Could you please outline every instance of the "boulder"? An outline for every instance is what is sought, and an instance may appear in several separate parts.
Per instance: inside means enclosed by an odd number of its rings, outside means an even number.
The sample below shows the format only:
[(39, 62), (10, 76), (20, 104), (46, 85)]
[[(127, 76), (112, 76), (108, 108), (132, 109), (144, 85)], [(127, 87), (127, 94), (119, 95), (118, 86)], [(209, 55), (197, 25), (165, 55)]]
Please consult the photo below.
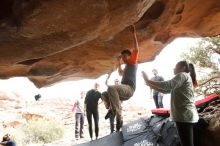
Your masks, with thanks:
[(153, 60), (156, 55), (169, 43), (177, 37), (197, 37), (214, 36), (220, 33), (220, 16), (219, 8), (220, 0), (214, 0), (210, 1), (204, 0), (196, 0), (192, 1), (180, 0), (122, 0), (118, 1), (108, 0), (97, 0), (93, 1), (89, 0), (27, 0), (1, 0), (0, 7), (0, 79), (6, 79), (11, 77), (20, 76), (28, 77), (38, 88), (42, 87), (66, 80), (76, 80), (85, 78), (89, 78), (93, 79), (111, 71), (115, 58), (119, 55), (120, 51), (126, 48), (133, 49), (133, 44), (132, 35), (128, 28), (130, 25), (135, 24), (137, 31), (137, 35), (140, 46), (140, 52), (139, 63)]

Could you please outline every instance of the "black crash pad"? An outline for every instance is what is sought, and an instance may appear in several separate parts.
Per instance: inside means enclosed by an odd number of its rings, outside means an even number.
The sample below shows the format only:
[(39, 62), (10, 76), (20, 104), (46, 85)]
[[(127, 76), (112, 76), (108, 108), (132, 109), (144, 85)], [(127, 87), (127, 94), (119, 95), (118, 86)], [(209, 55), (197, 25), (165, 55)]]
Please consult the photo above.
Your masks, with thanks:
[(77, 145), (78, 146), (122, 146), (123, 144), (122, 132), (118, 132), (118, 133), (111, 134), (97, 140), (95, 140), (85, 143)]
[(123, 138), (124, 142), (123, 146), (172, 146), (178, 146), (179, 144), (179, 139), (176, 128), (174, 122), (169, 121), (169, 118), (167, 118), (159, 116), (152, 116), (152, 117), (145, 119), (140, 119), (133, 122), (124, 126), (122, 129)]
[(123, 126), (122, 128), (122, 132), (115, 133), (96, 140), (81, 144), (77, 145), (78, 146), (159, 146), (175, 146), (179, 145), (179, 137), (178, 137), (176, 128), (174, 122), (169, 121), (169, 118), (158, 116), (150, 116), (152, 117), (141, 118), (137, 120)]

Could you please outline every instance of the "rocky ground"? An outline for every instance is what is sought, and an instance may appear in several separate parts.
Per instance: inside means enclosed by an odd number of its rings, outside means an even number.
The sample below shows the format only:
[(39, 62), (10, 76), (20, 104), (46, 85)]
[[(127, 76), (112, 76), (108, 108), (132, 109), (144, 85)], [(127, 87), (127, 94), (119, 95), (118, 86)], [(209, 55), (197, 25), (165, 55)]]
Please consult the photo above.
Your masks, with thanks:
[[(8, 93), (0, 92), (0, 104), (1, 106), (0, 111), (1, 117), (0, 121), (2, 124), (1, 131), (4, 131), (0, 134), (7, 133), (17, 133), (15, 132), (17, 128), (22, 125), (25, 125), (29, 119), (37, 120), (41, 118), (56, 119), (62, 121), (65, 129), (65, 134), (64, 138), (58, 141), (48, 144), (32, 144), (28, 146), (52, 146), (63, 145), (68, 146), (85, 142), (90, 141), (88, 129), (87, 121), (85, 117), (85, 124), (84, 128), (85, 138), (79, 140), (75, 140), (74, 135), (75, 119), (74, 115), (71, 110), (72, 109), (73, 101), (68, 99), (63, 99), (59, 98), (53, 99), (48, 99), (44, 98), (39, 101), (31, 100), (26, 100), (19, 96), (14, 93)], [(140, 117), (144, 117), (150, 114), (150, 109), (154, 106), (152, 99), (145, 100), (147, 106), (145, 107), (138, 106), (133, 100), (123, 102), (123, 108), (124, 124), (128, 123), (137, 119)], [(99, 104), (100, 120), (100, 129), (99, 138), (104, 136), (110, 134), (109, 121), (104, 119), (104, 117), (107, 111), (104, 107), (103, 103)], [(153, 103), (151, 104), (147, 104), (148, 103)]]
[[(0, 92), (0, 130), (0, 137), (2, 137), (4, 133), (9, 133), (13, 135), (19, 135), (16, 130), (21, 126), (26, 124), (29, 119), (35, 120), (44, 118), (49, 119), (56, 119), (62, 122), (65, 132), (64, 137), (60, 140), (47, 144), (30, 144), (27, 146), (58, 146), (56, 145), (65, 146), (70, 146), (90, 141), (88, 130), (88, 125), (85, 117), (85, 124), (84, 128), (85, 138), (79, 140), (75, 140), (74, 135), (75, 120), (74, 115), (71, 110), (74, 102), (73, 100), (62, 98), (55, 98), (51, 99), (43, 98), (36, 102), (32, 96), (30, 99), (24, 99), (15, 93), (11, 92)], [(213, 102), (200, 113), (200, 117), (202, 117), (209, 122), (209, 127), (202, 134), (202, 146), (218, 146), (220, 142), (220, 121), (219, 123), (220, 115), (220, 100), (216, 100), (218, 101)], [(150, 109), (155, 108), (154, 105), (153, 99), (149, 98), (144, 98), (137, 103), (137, 98), (133, 97), (127, 101), (123, 102), (123, 110), (124, 124), (130, 123), (132, 121), (136, 120), (141, 117), (151, 116)], [(99, 138), (101, 138), (109, 134), (110, 134), (109, 121), (104, 119), (104, 117), (107, 111), (104, 107), (103, 103), (99, 104), (100, 120), (100, 129)], [(168, 107), (169, 102), (169, 98), (164, 98), (165, 107)]]
[[(72, 116), (71, 120), (67, 121), (69, 122), (71, 122), (66, 125), (67, 130), (65, 138), (59, 141), (50, 144), (46, 144), (43, 146), (50, 146), (61, 145), (70, 146), (74, 144), (84, 143), (85, 142), (90, 141), (90, 139), (88, 131), (88, 125), (86, 120), (84, 128), (85, 136), (85, 138), (77, 140), (75, 140), (74, 135), (74, 119)], [(133, 106), (127, 105), (124, 108), (123, 112), (124, 114), (124, 122), (125, 124), (135, 120), (139, 118), (144, 116), (149, 115), (149, 111), (148, 111), (144, 108), (141, 107), (135, 108)], [(100, 138), (109, 134), (110, 134), (109, 121), (110, 120), (105, 120), (104, 117), (107, 111), (106, 110), (102, 110), (104, 109), (104, 105), (100, 105), (100, 123), (100, 127), (99, 138)]]

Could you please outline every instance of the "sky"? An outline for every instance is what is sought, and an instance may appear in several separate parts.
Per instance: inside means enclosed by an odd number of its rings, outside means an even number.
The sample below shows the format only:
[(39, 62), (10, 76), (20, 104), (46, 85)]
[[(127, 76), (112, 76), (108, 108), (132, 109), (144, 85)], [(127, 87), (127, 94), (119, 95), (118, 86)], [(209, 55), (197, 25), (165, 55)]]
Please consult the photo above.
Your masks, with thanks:
[[(105, 81), (107, 77), (107, 74), (103, 75), (97, 79), (93, 80), (89, 79), (85, 79), (77, 81), (68, 81), (57, 83), (52, 86), (39, 89), (35, 87), (33, 83), (26, 78), (22, 77), (17, 77), (5, 80), (0, 80), (0, 91), (4, 91), (11, 92), (15, 93), (28, 100), (34, 100), (34, 96), (37, 94), (41, 94), (43, 99), (56, 98), (66, 98), (72, 100), (80, 96), (80, 91), (87, 91), (93, 88), (94, 83), (96, 82), (100, 84), (100, 90), (101, 92), (106, 90)], [(150, 89), (144, 83), (141, 73), (141, 71), (145, 71), (149, 77), (152, 77), (152, 69), (157, 69), (159, 75), (163, 76), (165, 80), (171, 79), (173, 76), (173, 70), (177, 62), (180, 61), (180, 54), (187, 51), (192, 46), (196, 44), (200, 39), (198, 38), (177, 38), (172, 42), (165, 47), (155, 59), (154, 61), (145, 63), (139, 64), (137, 74), (137, 87), (134, 95), (131, 99), (131, 102), (135, 102), (135, 104), (147, 104), (143, 102), (143, 101), (150, 97)], [(117, 72), (115, 72), (110, 76), (109, 84), (113, 84), (114, 79), (120, 79)]]

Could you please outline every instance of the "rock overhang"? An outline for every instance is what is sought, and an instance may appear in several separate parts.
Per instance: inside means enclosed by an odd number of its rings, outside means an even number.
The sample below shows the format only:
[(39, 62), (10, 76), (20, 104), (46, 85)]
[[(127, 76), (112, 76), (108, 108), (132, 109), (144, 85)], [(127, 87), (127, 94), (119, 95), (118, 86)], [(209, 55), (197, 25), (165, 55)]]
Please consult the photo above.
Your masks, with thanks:
[(140, 46), (140, 54), (139, 61), (140, 63), (152, 60), (164, 47), (174, 39), (181, 36), (197, 37), (214, 36), (220, 34), (220, 21), (219, 0), (214, 0), (210, 1), (202, 0), (191, 1), (183, 0), (124, 0), (116, 1), (110, 0), (106, 1), (98, 0), (94, 1), (86, 0), (81, 1), (65, 0), (60, 1), (56, 0), (50, 0), (46, 1), (40, 0), (2, 0), (0, 6), (0, 77), (2, 79), (18, 76), (28, 77), (37, 87), (44, 87), (63, 80), (76, 80), (84, 78), (96, 78), (103, 74), (107, 73), (111, 70), (114, 63), (114, 57), (118, 55), (123, 48), (133, 48), (133, 40), (128, 28), (130, 25), (135, 24), (137, 31), (137, 35)]

